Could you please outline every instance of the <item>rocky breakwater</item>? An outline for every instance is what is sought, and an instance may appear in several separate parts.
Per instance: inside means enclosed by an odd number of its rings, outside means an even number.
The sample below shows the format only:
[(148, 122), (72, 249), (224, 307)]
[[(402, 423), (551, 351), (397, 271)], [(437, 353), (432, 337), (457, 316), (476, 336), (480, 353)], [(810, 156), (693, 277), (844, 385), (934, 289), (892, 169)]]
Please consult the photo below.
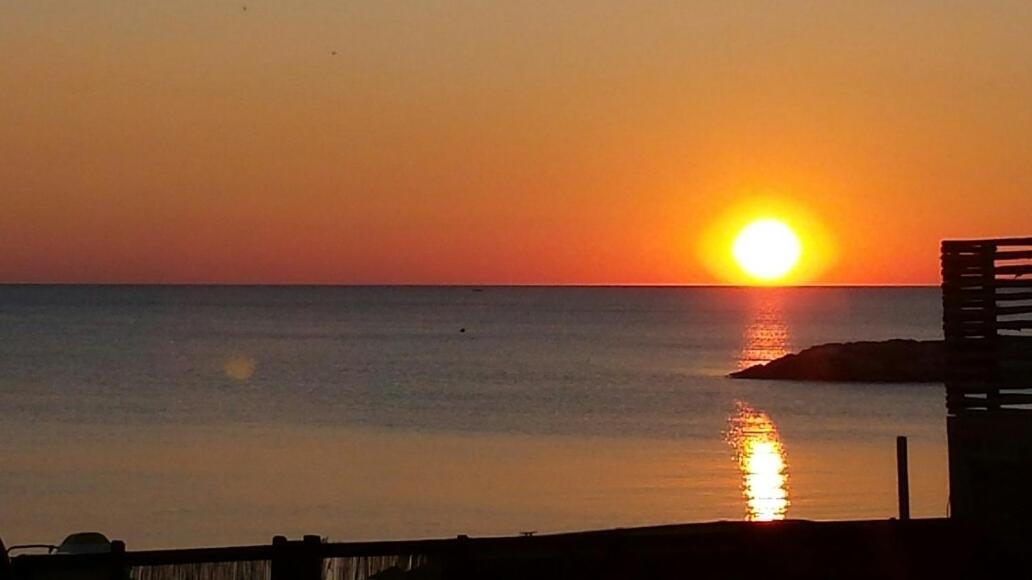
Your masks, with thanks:
[(811, 347), (794, 354), (785, 355), (768, 363), (753, 366), (730, 374), (732, 378), (745, 379), (789, 380), (835, 382), (922, 383), (936, 383), (944, 381), (944, 345), (942, 341), (924, 341), (904, 339), (893, 339), (884, 341), (832, 343)]

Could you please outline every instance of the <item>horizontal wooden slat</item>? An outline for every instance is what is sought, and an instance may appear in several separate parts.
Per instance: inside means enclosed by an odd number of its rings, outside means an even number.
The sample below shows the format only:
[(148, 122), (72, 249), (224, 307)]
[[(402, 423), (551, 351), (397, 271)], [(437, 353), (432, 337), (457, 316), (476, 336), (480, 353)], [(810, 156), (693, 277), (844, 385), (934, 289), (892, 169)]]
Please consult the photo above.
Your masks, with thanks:
[(1032, 237), (1006, 237), (1004, 238), (978, 239), (964, 240), (945, 240), (941, 243), (941, 247), (945, 249), (948, 248), (955, 251), (959, 249), (975, 247), (976, 248), (991, 246), (997, 247), (1002, 246), (1032, 246)]
[(1019, 264), (1017, 265), (1005, 265), (990, 269), (958, 268), (943, 268), (941, 272), (943, 279), (948, 282), (956, 284), (978, 284), (982, 286), (995, 286), (995, 282), (1003, 280), (1016, 280), (1021, 281), (1024, 277), (1032, 275), (1032, 264)]
[(959, 266), (963, 265), (978, 266), (992, 266), (994, 262), (1032, 259), (1032, 250), (1005, 250), (1001, 251), (982, 251), (967, 253), (948, 254), (943, 254), (942, 261), (943, 265)]
[(944, 382), (948, 393), (965, 393), (974, 394), (1002, 390), (1017, 390), (1032, 389), (1032, 382), (1026, 378), (1018, 377), (1011, 377), (992, 381), (983, 379), (970, 379), (958, 381), (948, 379)]
[(989, 326), (995, 321), (995, 317), (989, 316), (987, 312), (983, 311), (964, 311), (958, 310), (944, 313), (943, 317), (944, 327), (954, 326), (958, 327), (962, 326), (967, 327), (982, 326)]
[(1006, 301), (1032, 301), (1032, 292), (1019, 292), (1005, 293), (995, 292), (995, 299), (997, 302)]
[(943, 304), (952, 301), (983, 300), (992, 297), (998, 289), (994, 286), (986, 285), (967, 285), (951, 283), (941, 287)]
[(946, 278), (941, 286), (942, 291), (952, 294), (957, 291), (991, 290), (1002, 288), (1032, 289), (1032, 278), (1026, 279), (982, 279), (976, 280), (961, 278), (954, 279)]
[(988, 249), (991, 250), (997, 247), (996, 243), (989, 241), (954, 241), (945, 241), (941, 244), (940, 249), (943, 254), (960, 253), (982, 252)]
[(999, 334), (993, 332), (970, 330), (965, 331), (953, 329), (946, 329), (947, 340), (984, 340), (988, 341), (998, 338)]
[(992, 251), (979, 252), (962, 254), (943, 254), (941, 257), (941, 265), (946, 266), (955, 266), (990, 267), (994, 264), (996, 252)]
[(1032, 314), (1032, 305), (999, 306), (995, 305), (983, 308), (955, 308), (947, 310), (944, 314), (944, 320), (953, 321), (968, 321), (993, 320), (997, 317), (1002, 316), (1014, 316), (1026, 314)]
[(945, 312), (943, 320), (949, 322), (961, 322), (966, 323), (983, 322), (990, 325), (997, 318), (991, 309), (956, 309)]
[(944, 321), (949, 325), (962, 324), (969, 327), (978, 324), (983, 324), (988, 328), (994, 328), (993, 324), (996, 319), (991, 313), (984, 311), (957, 311), (944, 315)]
[(973, 253), (971, 254), (943, 255), (941, 262), (942, 268), (992, 268), (994, 265), (996, 253)]
[(1032, 264), (1018, 264), (1016, 265), (1000, 265), (995, 267), (994, 270), (997, 275), (1006, 275), (1023, 276), (1032, 275)]
[[(1006, 400), (969, 399), (958, 401), (951, 401), (947, 408), (954, 411), (961, 410), (983, 408), (1003, 408), (1014, 405), (1032, 405), (1032, 396), (1010, 400), (1001, 395), (1000, 398)], [(1032, 411), (1031, 407), (1028, 411)]]
[(997, 269), (993, 264), (981, 265), (957, 264), (953, 264), (944, 261), (939, 271), (947, 278), (958, 277), (970, 278), (977, 277), (982, 277), (991, 278)]
[(1013, 320), (1011, 321), (997, 321), (995, 325), (997, 329), (1010, 330), (1032, 330), (1032, 320)]
[(990, 410), (983, 408), (953, 408), (947, 407), (948, 414), (952, 416), (971, 416), (990, 415), (995, 416), (1004, 415), (1013, 416), (1032, 417), (1032, 409), (1009, 407), (1003, 407)]
[(1032, 314), (1032, 306), (1020, 305), (1018, 306), (997, 306), (992, 310), (997, 316), (1027, 314)]
[(1003, 293), (990, 290), (973, 290), (971, 291), (959, 291), (943, 297), (943, 305), (948, 308), (982, 308), (1003, 302), (1029, 301), (1032, 302), (1032, 292), (1021, 292)]
[(956, 308), (945, 309), (942, 314), (942, 320), (993, 320), (995, 317), (996, 306), (994, 303), (993, 308)]
[(1008, 251), (998, 251), (993, 255), (997, 261), (1003, 260), (1032, 259), (1032, 250), (1010, 250)]

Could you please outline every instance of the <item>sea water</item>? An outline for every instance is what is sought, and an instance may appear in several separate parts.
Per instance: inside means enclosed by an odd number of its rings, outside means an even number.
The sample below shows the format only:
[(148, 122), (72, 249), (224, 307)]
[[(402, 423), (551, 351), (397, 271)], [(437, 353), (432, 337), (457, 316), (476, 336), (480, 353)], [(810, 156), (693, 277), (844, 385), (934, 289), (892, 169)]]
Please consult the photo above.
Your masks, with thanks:
[(319, 534), (336, 540), (508, 534), (729, 519), (887, 518), (896, 515), (894, 437), (909, 435), (912, 511), (915, 516), (944, 516), (947, 502), (944, 392), (941, 385), (882, 385), (732, 380), (726, 373), (812, 345), (838, 341), (941, 337), (940, 298), (936, 288), (207, 287), (0, 286), (0, 535), (6, 542), (55, 541), (73, 531), (98, 530), (138, 548), (269, 542), (273, 534)]

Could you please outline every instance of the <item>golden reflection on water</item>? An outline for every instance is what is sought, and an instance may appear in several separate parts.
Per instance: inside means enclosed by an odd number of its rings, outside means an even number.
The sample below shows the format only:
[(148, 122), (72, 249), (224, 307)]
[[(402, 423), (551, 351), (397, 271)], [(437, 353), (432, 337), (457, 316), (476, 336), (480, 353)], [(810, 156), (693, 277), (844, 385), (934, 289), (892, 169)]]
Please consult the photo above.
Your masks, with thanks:
[(739, 368), (743, 369), (758, 364), (766, 363), (790, 353), (790, 339), (789, 328), (785, 321), (780, 294), (766, 293), (757, 297), (752, 310), (752, 318), (743, 331), (743, 342), (739, 360)]
[(768, 521), (784, 519), (791, 502), (789, 496), (789, 476), (787, 458), (775, 424), (766, 413), (754, 409), (740, 400), (736, 405), (736, 409), (729, 418), (728, 442), (732, 447), (742, 475), (742, 491), (746, 504), (746, 519), (750, 521)]

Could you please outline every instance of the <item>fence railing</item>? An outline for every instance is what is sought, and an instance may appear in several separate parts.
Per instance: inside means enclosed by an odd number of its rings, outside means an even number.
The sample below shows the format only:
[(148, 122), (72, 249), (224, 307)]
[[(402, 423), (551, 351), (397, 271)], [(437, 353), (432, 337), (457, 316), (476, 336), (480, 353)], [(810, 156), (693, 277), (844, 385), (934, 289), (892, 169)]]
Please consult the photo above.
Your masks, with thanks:
[(420, 578), (452, 578), (461, 576), (454, 573), (462, 565), (461, 558), (465, 545), (464, 538), (436, 540), (329, 543), (314, 535), (307, 535), (301, 540), (290, 540), (282, 536), (275, 536), (271, 544), (247, 546), (159, 550), (127, 551), (123, 542), (112, 541), (110, 552), (94, 554), (29, 554), (13, 557), (11, 568), (15, 580), (28, 580), (71, 577), (110, 580), (171, 580), (186, 579), (325, 580), (363, 580), (381, 575), (418, 573)]
[(861, 577), (884, 577), (897, 568), (929, 568), (932, 577), (944, 577), (936, 568), (944, 545), (969, 545), (968, 531), (945, 519), (806, 522), (797, 520), (762, 524), (751, 522), (715, 522), (542, 535), (370, 542), (328, 543), (313, 535), (292, 541), (277, 536), (271, 544), (239, 547), (128, 551), (121, 542), (112, 542), (111, 553), (66, 555), (23, 555), (13, 558), (7, 577), (0, 567), (0, 580), (88, 579), (105, 580), (354, 580), (526, 580), (611, 580), (634, 578), (739, 577), (737, 567), (758, 558), (764, 575), (771, 578), (824, 577), (827, 571), (847, 560), (864, 572)]

